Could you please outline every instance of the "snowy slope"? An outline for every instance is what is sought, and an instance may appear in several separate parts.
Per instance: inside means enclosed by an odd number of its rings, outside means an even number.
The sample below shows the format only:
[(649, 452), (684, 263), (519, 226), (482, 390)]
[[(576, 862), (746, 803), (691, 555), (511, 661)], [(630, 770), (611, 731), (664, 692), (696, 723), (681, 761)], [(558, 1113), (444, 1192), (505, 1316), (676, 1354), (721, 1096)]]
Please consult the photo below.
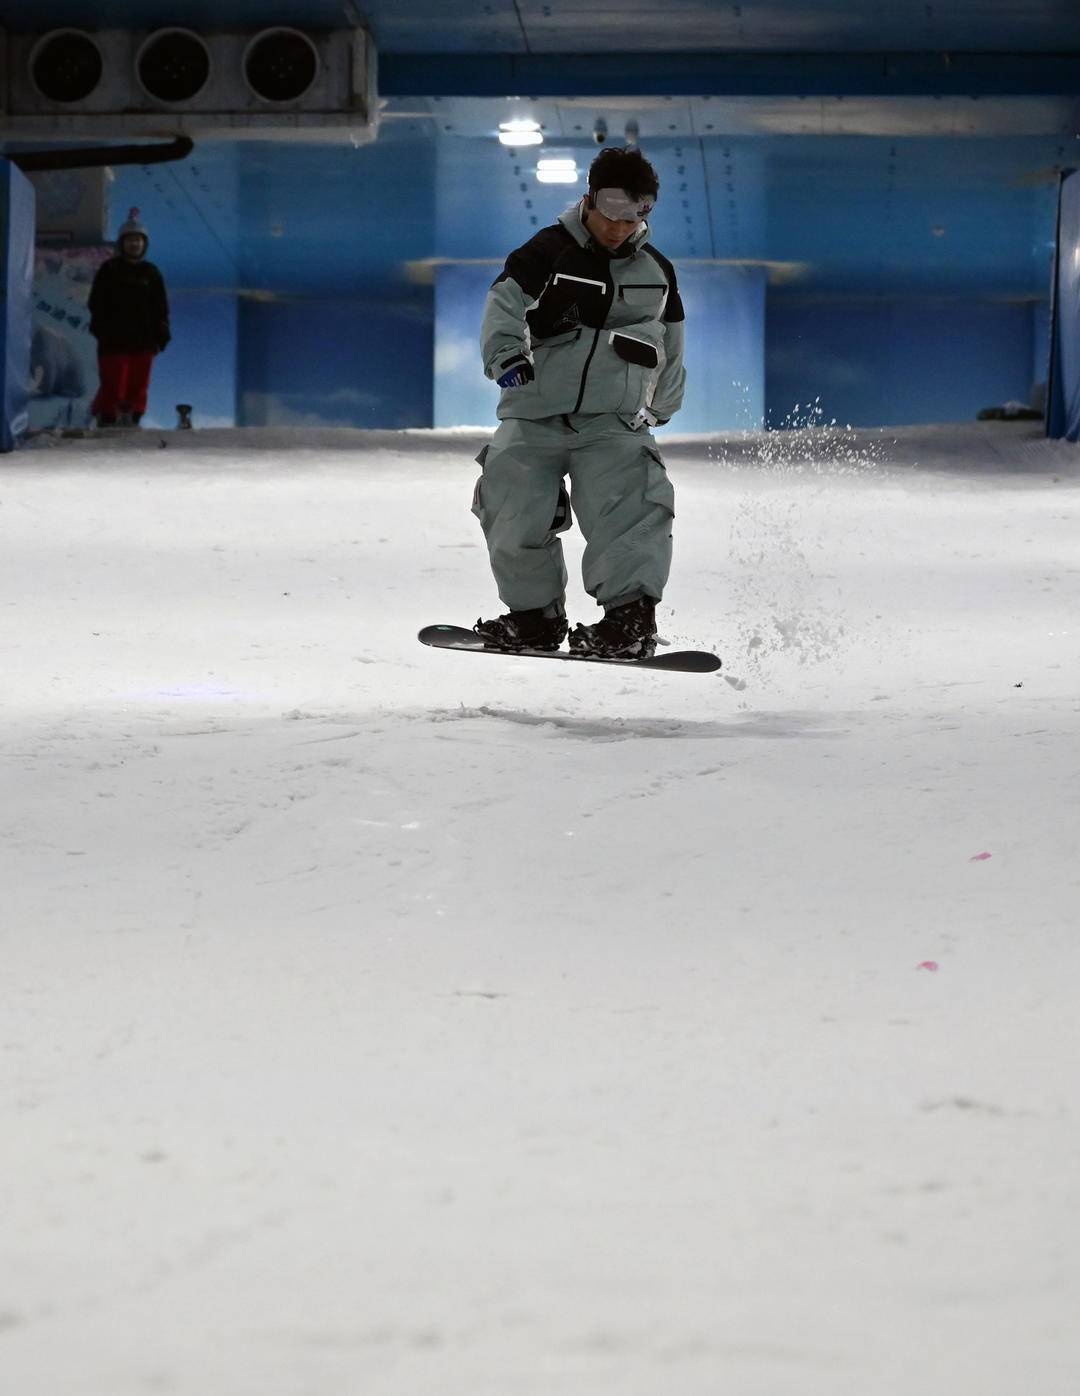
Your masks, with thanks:
[(0, 464), (4, 892), (0, 1151), (5, 1199), (0, 1287), (0, 1366), (17, 1396), (326, 1396), (616, 1396), (869, 1396), (1074, 1396), (1079, 1368), (1080, 1125), (1077, 1100), (1080, 868), (1080, 453), (1021, 426), (664, 441), (678, 496), (675, 573), (660, 615), (667, 638), (724, 655), (719, 676), (653, 674), (427, 651), (413, 637), (427, 621), (469, 622), (496, 606), (478, 527), (468, 511), (478, 433), (144, 433), (138, 438), (40, 444)]

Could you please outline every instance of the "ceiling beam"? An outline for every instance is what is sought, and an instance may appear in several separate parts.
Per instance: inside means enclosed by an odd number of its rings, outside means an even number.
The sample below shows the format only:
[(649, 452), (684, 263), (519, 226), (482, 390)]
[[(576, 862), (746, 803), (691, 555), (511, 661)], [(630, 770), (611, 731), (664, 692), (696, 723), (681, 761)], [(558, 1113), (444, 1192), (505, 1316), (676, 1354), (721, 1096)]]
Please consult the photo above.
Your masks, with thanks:
[(640, 52), (499, 54), (389, 53), (379, 55), (379, 92), (387, 97), (623, 96), (784, 96), (805, 97), (992, 96), (1039, 97), (1080, 96), (1080, 54), (903, 52), (895, 53)]

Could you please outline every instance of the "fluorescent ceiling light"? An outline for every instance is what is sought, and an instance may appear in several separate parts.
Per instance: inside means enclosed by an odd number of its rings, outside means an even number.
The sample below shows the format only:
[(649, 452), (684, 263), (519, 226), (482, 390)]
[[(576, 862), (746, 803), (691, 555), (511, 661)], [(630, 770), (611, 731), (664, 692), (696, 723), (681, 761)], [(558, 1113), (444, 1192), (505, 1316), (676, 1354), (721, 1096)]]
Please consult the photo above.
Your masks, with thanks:
[(580, 176), (574, 157), (543, 157), (538, 161), (536, 169), (536, 177), (540, 183), (568, 184), (575, 184)]
[(543, 134), (538, 130), (528, 130), (508, 131), (500, 130), (498, 134), (499, 142), (505, 146), (513, 147), (538, 145), (543, 142)]
[(539, 123), (530, 118), (516, 118), (499, 123), (498, 139), (504, 146), (526, 146), (542, 144), (543, 138)]

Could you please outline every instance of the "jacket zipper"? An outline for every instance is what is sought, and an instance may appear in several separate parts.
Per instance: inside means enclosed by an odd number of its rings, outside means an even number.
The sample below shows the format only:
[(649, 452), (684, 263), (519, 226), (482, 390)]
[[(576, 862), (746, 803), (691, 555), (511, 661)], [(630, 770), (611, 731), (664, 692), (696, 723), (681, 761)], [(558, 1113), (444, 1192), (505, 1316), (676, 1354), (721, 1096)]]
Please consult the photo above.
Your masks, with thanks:
[(575, 414), (580, 410), (584, 396), (588, 372), (602, 331), (615, 296), (615, 289), (614, 277), (612, 274), (611, 291), (604, 312), (601, 323), (594, 331), (594, 339), (583, 366), (577, 400), (571, 414)]
[(593, 343), (590, 349), (583, 367), (580, 383), (579, 393), (572, 413), (575, 414), (580, 410), (584, 395), (588, 371), (600, 337), (602, 327), (595, 329)]

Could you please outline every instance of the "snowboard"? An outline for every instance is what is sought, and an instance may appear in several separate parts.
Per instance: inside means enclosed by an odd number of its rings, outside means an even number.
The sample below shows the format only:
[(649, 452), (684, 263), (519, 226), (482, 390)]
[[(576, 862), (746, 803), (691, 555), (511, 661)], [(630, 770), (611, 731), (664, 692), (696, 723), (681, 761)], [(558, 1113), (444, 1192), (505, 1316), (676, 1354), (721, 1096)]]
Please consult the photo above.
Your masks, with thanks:
[(609, 658), (585, 655), (566, 650), (548, 651), (527, 649), (507, 650), (487, 646), (482, 638), (472, 630), (453, 625), (428, 625), (419, 631), (418, 638), (423, 644), (439, 648), (507, 657), (520, 657), (591, 663), (659, 670), (701, 673), (713, 672), (721, 668), (721, 658), (711, 653), (693, 650), (674, 651), (645, 658)]

